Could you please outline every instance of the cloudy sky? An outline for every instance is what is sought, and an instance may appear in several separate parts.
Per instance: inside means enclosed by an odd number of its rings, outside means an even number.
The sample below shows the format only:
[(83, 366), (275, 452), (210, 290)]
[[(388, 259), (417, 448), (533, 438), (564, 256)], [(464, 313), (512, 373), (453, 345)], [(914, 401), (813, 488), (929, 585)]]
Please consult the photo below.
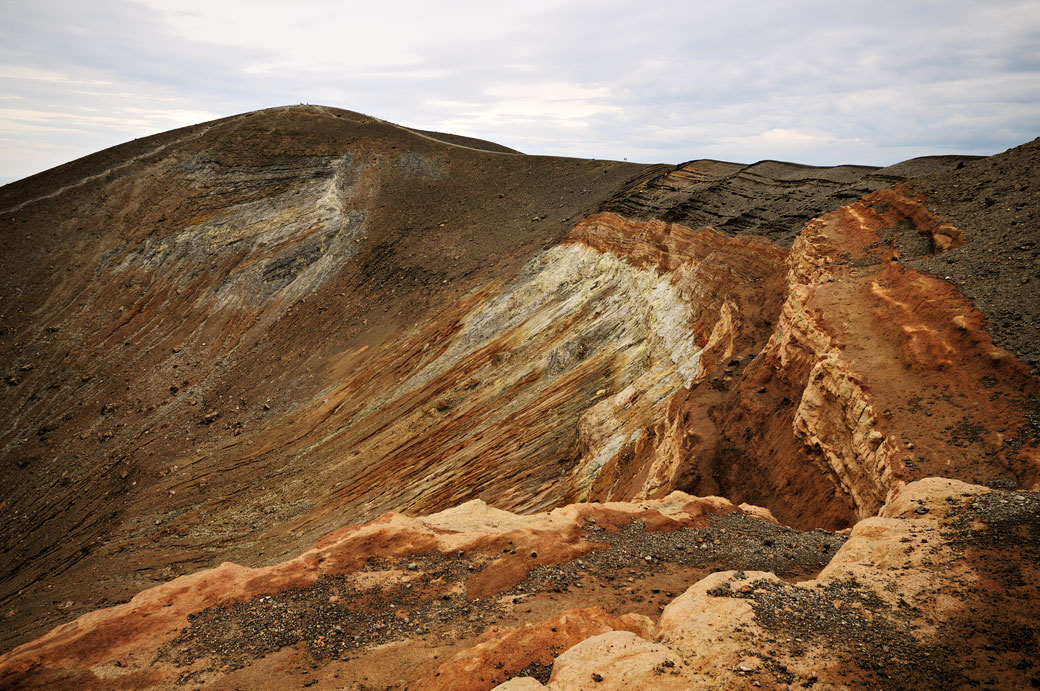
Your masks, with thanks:
[(945, 153), (992, 154), (1040, 135), (1040, 1), (872, 0), (711, 1), (509, 0), (367, 1), (327, 0), (0, 0), (0, 184), (132, 138), (239, 112), (301, 102), (339, 106), (406, 125), (491, 139), (529, 153), (668, 162), (708, 157), (747, 162), (772, 158), (819, 164), (854, 162), (886, 165), (912, 156)]

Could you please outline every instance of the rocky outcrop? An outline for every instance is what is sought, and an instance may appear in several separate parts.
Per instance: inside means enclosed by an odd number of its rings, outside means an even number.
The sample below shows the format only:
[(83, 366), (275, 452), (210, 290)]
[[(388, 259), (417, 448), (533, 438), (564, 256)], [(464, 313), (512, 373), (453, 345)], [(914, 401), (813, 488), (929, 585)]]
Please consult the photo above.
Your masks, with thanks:
[[(673, 398), (703, 376), (705, 371), (730, 358), (736, 350), (764, 340), (766, 314), (780, 300), (777, 285), (778, 269), (785, 254), (783, 250), (758, 238), (730, 237), (707, 228), (696, 231), (684, 226), (656, 221), (640, 222), (605, 213), (588, 217), (573, 230), (568, 239), (660, 276), (659, 281), (673, 290), (687, 311), (681, 320), (668, 323), (650, 316), (646, 325), (657, 334), (677, 333), (677, 337), (696, 347), (696, 357), (678, 365), (681, 376), (678, 387), (658, 371), (650, 371), (590, 408), (579, 420), (579, 439), (584, 453), (576, 466), (575, 498), (624, 499), (665, 495), (674, 487), (682, 458), (674, 438), (685, 433), (661, 422)], [(635, 311), (644, 319), (645, 311)]]
[[(847, 541), (820, 532), (798, 534), (717, 499), (676, 494), (638, 504), (581, 504), (534, 516), (518, 516), (474, 502), (423, 519), (395, 515), (335, 532), (292, 561), (259, 570), (225, 564), (144, 592), (125, 605), (88, 614), (0, 657), (0, 681), (6, 686), (75, 685), (79, 688), (152, 688), (178, 684), (340, 687), (346, 681), (433, 689), (464, 688), (674, 688), (814, 685), (822, 688), (993, 685), (1022, 688), (1040, 678), (1035, 631), (1040, 535), (1040, 497), (1030, 492), (995, 490), (932, 477), (908, 484), (892, 494), (879, 516), (858, 522)], [(782, 547), (800, 554), (779, 577), (764, 567)], [(801, 568), (812, 568), (813, 555), (823, 568), (813, 580), (791, 581)]]
[(616, 196), (605, 205), (605, 209), (627, 217), (643, 220), (658, 219), (697, 228), (710, 225), (727, 234), (744, 234), (765, 237), (783, 245), (790, 245), (805, 223), (822, 214), (859, 199), (866, 194), (898, 184), (906, 179), (948, 170), (971, 162), (975, 157), (959, 156), (917, 158), (884, 168), (851, 165), (819, 167), (769, 160), (747, 165), (708, 160), (690, 161), (665, 174), (652, 177)]
[[(290, 673), (285, 650), (294, 661), (314, 659), (326, 684), (342, 669), (375, 666), (383, 646), (393, 646), (415, 669), (397, 663), (389, 673), (399, 681), (428, 674), (427, 688), (457, 688), (462, 679), (473, 678), (473, 688), (493, 686), (495, 662), (508, 663), (512, 672), (553, 662), (547, 654), (604, 631), (623, 629), (648, 635), (654, 626), (643, 612), (610, 614), (592, 605), (603, 603), (617, 610), (616, 594), (603, 586), (628, 573), (623, 585), (632, 598), (642, 599), (657, 585), (703, 571), (709, 563), (776, 564), (791, 574), (816, 570), (840, 539), (798, 534), (719, 498), (696, 498), (676, 492), (665, 499), (636, 504), (576, 504), (545, 514), (522, 516), (489, 507), (478, 500), (419, 519), (391, 513), (369, 523), (332, 532), (299, 557), (267, 568), (249, 568), (230, 563), (182, 577), (136, 595), (130, 602), (88, 614), (0, 657), (0, 685), (7, 687), (73, 684), (80, 688), (155, 687), (175, 681), (209, 683), (226, 678), (229, 683), (255, 672), (272, 681)], [(757, 548), (761, 539), (792, 541), (792, 550), (781, 558)], [(453, 650), (458, 655), (443, 665), (437, 658)]]
[[(0, 358), (5, 390), (0, 425), (0, 484), (4, 485), (0, 598), (6, 618), (0, 648), (75, 614), (125, 599), (145, 587), (223, 560), (279, 560), (347, 520), (364, 520), (429, 496), (423, 510), (438, 510), (478, 495), (480, 471), (458, 470), (440, 491), (418, 483), (406, 497), (370, 464), (407, 458), (406, 473), (414, 473), (423, 448), (458, 449), (463, 446), (449, 422), (433, 442), (421, 435), (451, 416), (434, 409), (439, 399), (467, 389), (466, 381), (439, 381), (381, 409), (374, 402), (442, 350), (466, 313), (567, 232), (602, 199), (657, 167), (528, 156), (446, 143), (355, 113), (307, 105), (249, 113), (133, 142), (0, 189), (0, 230), (6, 250), (0, 258)], [(545, 429), (540, 444), (564, 452), (545, 459), (526, 487), (508, 470), (500, 485), (528, 499), (558, 475), (568, 441)], [(321, 503), (333, 514), (312, 514), (303, 526), (285, 523)], [(564, 494), (557, 483), (531, 506), (545, 506)], [(420, 429), (395, 427), (372, 439), (374, 431), (399, 418)], [(387, 413), (383, 421), (365, 415), (372, 409)], [(493, 466), (496, 451), (478, 451)], [(508, 356), (484, 350), (484, 361)]]
[[(875, 515), (888, 493), (907, 481), (934, 474), (974, 481), (1000, 481), (1030, 488), (1038, 479), (1037, 448), (1030, 442), (1029, 401), (1036, 396), (1037, 382), (1010, 352), (994, 345), (984, 328), (982, 316), (950, 284), (902, 265), (894, 242), (902, 228), (934, 237), (959, 238), (957, 231), (940, 223), (902, 190), (880, 192), (808, 223), (789, 254), (786, 298), (769, 343), (745, 369), (732, 397), (714, 411), (721, 436), (712, 470), (722, 472), (710, 490), (768, 506), (784, 521), (839, 527), (843, 521)], [(799, 507), (783, 506), (783, 496), (799, 497)], [(803, 503), (807, 496), (817, 497), (811, 505)], [(687, 488), (703, 491), (696, 481)]]
[[(404, 679), (487, 687), (528, 674), (545, 683), (553, 659), (557, 685), (586, 673), (636, 682), (645, 671), (682, 685), (703, 672), (659, 655), (686, 645), (661, 634), (660, 608), (713, 570), (767, 571), (786, 581), (814, 576), (842, 537), (779, 527), (836, 529), (862, 525), (923, 476), (939, 476), (1006, 489), (1038, 486), (1037, 381), (1015, 357), (1033, 348), (1006, 316), (1030, 299), (1027, 263), (1000, 270), (1002, 299), (992, 302), (993, 281), (965, 282), (921, 270), (992, 248), (972, 220), (993, 215), (949, 217), (924, 191), (1005, 161), (1035, 156), (1036, 146), (986, 161), (923, 158), (886, 169), (694, 162), (677, 168), (528, 156), (479, 140), (411, 130), (347, 111), (304, 105), (241, 115), (123, 145), (0, 189), (0, 361), (6, 388), (0, 423), (0, 550), (0, 650), (27, 643), (4, 660), (19, 683), (128, 686), (214, 680), (246, 687), (320, 667), (315, 684), (342, 678), (382, 686)], [(643, 666), (590, 670), (578, 652), (600, 636)], [(1015, 185), (1003, 216), (1018, 248), (1031, 242), (1018, 225), (1030, 187)], [(998, 346), (966, 297), (1003, 306)], [(719, 616), (745, 618), (749, 603), (733, 597)], [(762, 598), (784, 585), (763, 575)], [(906, 175), (946, 171), (899, 187)]]
[[(1038, 578), (1035, 541), (1040, 529), (1040, 500), (1035, 493), (998, 491), (935, 477), (907, 485), (895, 493), (880, 515), (857, 523), (846, 544), (816, 579), (791, 585), (768, 573), (720, 571), (690, 587), (663, 610), (654, 636), (646, 637), (620, 629), (586, 639), (557, 658), (547, 687), (555, 689), (602, 688), (735, 688), (804, 685), (822, 688), (968, 687), (983, 684), (1018, 689), (1040, 681), (1035, 630), (1038, 600), (1030, 591)], [(536, 689), (542, 686), (529, 679), (503, 684), (502, 689)]]

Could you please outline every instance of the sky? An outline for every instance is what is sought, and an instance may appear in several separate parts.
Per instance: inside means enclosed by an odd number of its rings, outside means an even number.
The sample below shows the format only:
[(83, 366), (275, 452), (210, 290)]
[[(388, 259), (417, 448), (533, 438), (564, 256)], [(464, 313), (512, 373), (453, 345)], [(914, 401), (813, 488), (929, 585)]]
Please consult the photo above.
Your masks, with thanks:
[(272, 106), (309, 103), (342, 107), (404, 125), (490, 139), (527, 153), (674, 163), (701, 157), (746, 162), (775, 158), (819, 165), (847, 163), (886, 165), (915, 156), (952, 153), (989, 155), (1040, 136), (1040, 1), (880, 0), (701, 1), (523, 0), (357, 2), (341, 0), (0, 0), (0, 183), (6, 183), (127, 140), (211, 119)]

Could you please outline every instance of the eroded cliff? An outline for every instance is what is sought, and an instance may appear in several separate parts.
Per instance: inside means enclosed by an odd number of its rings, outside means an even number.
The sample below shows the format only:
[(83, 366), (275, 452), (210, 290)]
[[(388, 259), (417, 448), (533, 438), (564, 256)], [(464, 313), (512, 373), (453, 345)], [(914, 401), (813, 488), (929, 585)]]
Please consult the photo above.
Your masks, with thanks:
[[(84, 612), (104, 607), (2, 657), (6, 678), (25, 684), (150, 685), (194, 681), (246, 684), (312, 669), (321, 686), (358, 681), (486, 686), (526, 673), (545, 682), (557, 655), (580, 641), (623, 630), (606, 642), (647, 661), (666, 651), (674, 666), (646, 668), (663, 680), (696, 685), (708, 668), (690, 658), (695, 633), (657, 611), (699, 579), (718, 569), (769, 571), (789, 580), (811, 576), (826, 565), (841, 536), (792, 529), (861, 527), (899, 502), (909, 483), (934, 476), (1006, 489), (1037, 487), (1040, 383), (1027, 367), (1036, 337), (1000, 321), (995, 345), (979, 296), (1006, 310), (1027, 299), (1029, 274), (996, 299), (985, 281), (968, 285), (924, 270), (986, 243), (978, 228), (958, 225), (934, 198), (981, 170), (1019, 168), (1036, 157), (1036, 142), (991, 159), (922, 158), (885, 169), (694, 161), (676, 168), (526, 156), (486, 142), (406, 129), (347, 111), (309, 106), (246, 114), (127, 144), (0, 189), (0, 219), (5, 241), (1, 350), (6, 384), (0, 439), (3, 504), (2, 640), (8, 649)], [(643, 678), (584, 669), (579, 645), (556, 664), (552, 683), (567, 689), (593, 673), (616, 685)], [(732, 684), (798, 664), (762, 656), (737, 662)], [(813, 598), (756, 575), (752, 598)], [(1027, 247), (1029, 231), (1017, 226), (1016, 246)], [(1014, 212), (1031, 218), (1036, 199)], [(745, 602), (727, 608), (747, 619)]]
[(1040, 501), (1035, 493), (996, 490), (933, 477), (906, 485), (892, 495), (878, 517), (860, 521), (847, 539), (820, 531), (802, 533), (776, 525), (768, 513), (715, 498), (698, 499), (681, 493), (640, 503), (576, 504), (545, 514), (517, 516), (475, 501), (418, 520), (395, 514), (335, 532), (292, 561), (259, 570), (226, 564), (145, 591), (124, 605), (88, 614), (0, 657), (0, 682), (10, 686), (104, 688), (279, 686), (284, 687), (403, 686), (427, 689), (502, 689), (669, 688), (788, 686), (899, 688), (987, 684), (1021, 688), (1037, 678), (1035, 625)]

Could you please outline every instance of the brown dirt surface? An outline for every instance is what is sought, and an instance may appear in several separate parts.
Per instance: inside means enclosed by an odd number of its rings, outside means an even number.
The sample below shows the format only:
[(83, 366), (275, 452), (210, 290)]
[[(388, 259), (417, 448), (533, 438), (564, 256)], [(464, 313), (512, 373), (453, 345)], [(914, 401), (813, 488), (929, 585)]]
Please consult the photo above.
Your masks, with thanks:
[[(5, 248), (0, 260), (0, 367), (5, 377), (0, 433), (0, 483), (9, 490), (2, 500), (0, 603), (9, 615), (0, 634), (0, 647), (8, 647), (88, 609), (125, 599), (143, 587), (231, 556), (228, 544), (251, 544), (233, 558), (251, 562), (271, 559), (271, 547), (255, 546), (256, 534), (309, 508), (329, 485), (270, 492), (301, 430), (321, 418), (300, 416), (331, 384), (324, 373), (349, 354), (388, 341), (416, 323), (433, 325), (416, 345), (447, 329), (463, 296), (492, 279), (507, 277), (609, 195), (656, 167), (497, 153), (449, 144), (349, 111), (301, 105), (248, 113), (131, 142), (0, 188), (0, 230)], [(359, 375), (366, 362), (354, 360), (331, 376), (343, 378)], [(340, 516), (308, 533), (313, 540), (344, 522)], [(292, 536), (279, 554), (295, 551), (300, 537)]]
[[(503, 514), (485, 507), (460, 516), (451, 512), (401, 524), (403, 530), (384, 520), (326, 538), (315, 579), (299, 571), (316, 561), (306, 556), (269, 574), (287, 585), (271, 588), (261, 575), (242, 572), (234, 578), (252, 594), (201, 607), (215, 595), (200, 596), (193, 591), (227, 584), (235, 594), (234, 579), (200, 574), (191, 584), (161, 586), (149, 594), (154, 610), (165, 613), (175, 606), (184, 626), (162, 634), (147, 612), (124, 607), (100, 612), (98, 622), (51, 633), (52, 646), (108, 664), (137, 683), (175, 682), (175, 686), (223, 684), (258, 674), (258, 668), (294, 680), (294, 669), (320, 687), (335, 686), (337, 673), (362, 684), (386, 684), (397, 689), (422, 679), (433, 688), (445, 658), (467, 660), (473, 674), (467, 688), (489, 688), (514, 676), (539, 674), (531, 655), (550, 665), (549, 649), (522, 643), (524, 631), (543, 631), (559, 652), (589, 636), (623, 627), (649, 636), (663, 607), (693, 582), (717, 569), (771, 568), (790, 580), (817, 575), (846, 540), (845, 536), (818, 531), (802, 533), (741, 511), (719, 500), (702, 501), (676, 494), (666, 502), (624, 507), (590, 504), (562, 519), (577, 530), (569, 539), (579, 546), (577, 555), (559, 550), (562, 534), (547, 530), (544, 516), (514, 519), (530, 528), (484, 536), (478, 527), (504, 523)], [(42, 685), (61, 679), (87, 689), (105, 685), (95, 663), (90, 672), (65, 666), (25, 667), (34, 653), (30, 645), (25, 655), (0, 662), (0, 681)], [(472, 531), (464, 549), (418, 549), (414, 527), (426, 524), (452, 526), (443, 536), (450, 541), (459, 527)], [(511, 664), (493, 665), (488, 656), (505, 655), (503, 645), (514, 650)], [(396, 663), (378, 663), (389, 646), (396, 651)], [(92, 646), (91, 638), (105, 638), (108, 649)], [(489, 650), (486, 641), (504, 638)]]
[[(711, 515), (708, 526), (661, 532), (634, 521), (609, 531), (589, 522), (584, 539), (605, 546), (579, 559), (535, 567), (516, 586), (503, 592), (481, 592), (477, 598), (465, 588), (465, 580), (478, 578), (496, 555), (481, 553), (453, 556), (434, 552), (413, 554), (404, 559), (367, 561), (359, 571), (417, 573), (417, 578), (375, 589), (359, 589), (347, 576), (322, 576), (312, 586), (296, 588), (189, 615), (189, 625), (159, 653), (158, 659), (191, 670), (180, 681), (205, 680), (205, 672), (231, 672), (285, 647), (302, 646), (320, 664), (363, 656), (372, 648), (394, 642), (425, 645), (426, 641), (453, 641), (459, 649), (471, 644), (477, 635), (493, 627), (500, 631), (535, 623), (552, 612), (577, 607), (596, 606), (614, 614), (636, 613), (655, 619), (663, 606), (690, 583), (713, 571), (729, 569), (772, 570), (789, 580), (814, 577), (845, 541), (845, 536), (819, 531), (803, 533), (741, 514)], [(487, 675), (487, 687), (521, 673), (503, 668), (501, 674)], [(527, 557), (513, 548), (504, 548), (519, 561)]]
[(1037, 140), (992, 158), (930, 157), (885, 168), (695, 161), (675, 167), (525, 155), (481, 139), (410, 129), (350, 111), (297, 105), (243, 114), (126, 143), (0, 188), (0, 487), (0, 686), (388, 688), (423, 680), (425, 687), (602, 688), (786, 685), (846, 687), (1036, 685), (1036, 492), (1040, 487), (1040, 380), (1037, 376)]

